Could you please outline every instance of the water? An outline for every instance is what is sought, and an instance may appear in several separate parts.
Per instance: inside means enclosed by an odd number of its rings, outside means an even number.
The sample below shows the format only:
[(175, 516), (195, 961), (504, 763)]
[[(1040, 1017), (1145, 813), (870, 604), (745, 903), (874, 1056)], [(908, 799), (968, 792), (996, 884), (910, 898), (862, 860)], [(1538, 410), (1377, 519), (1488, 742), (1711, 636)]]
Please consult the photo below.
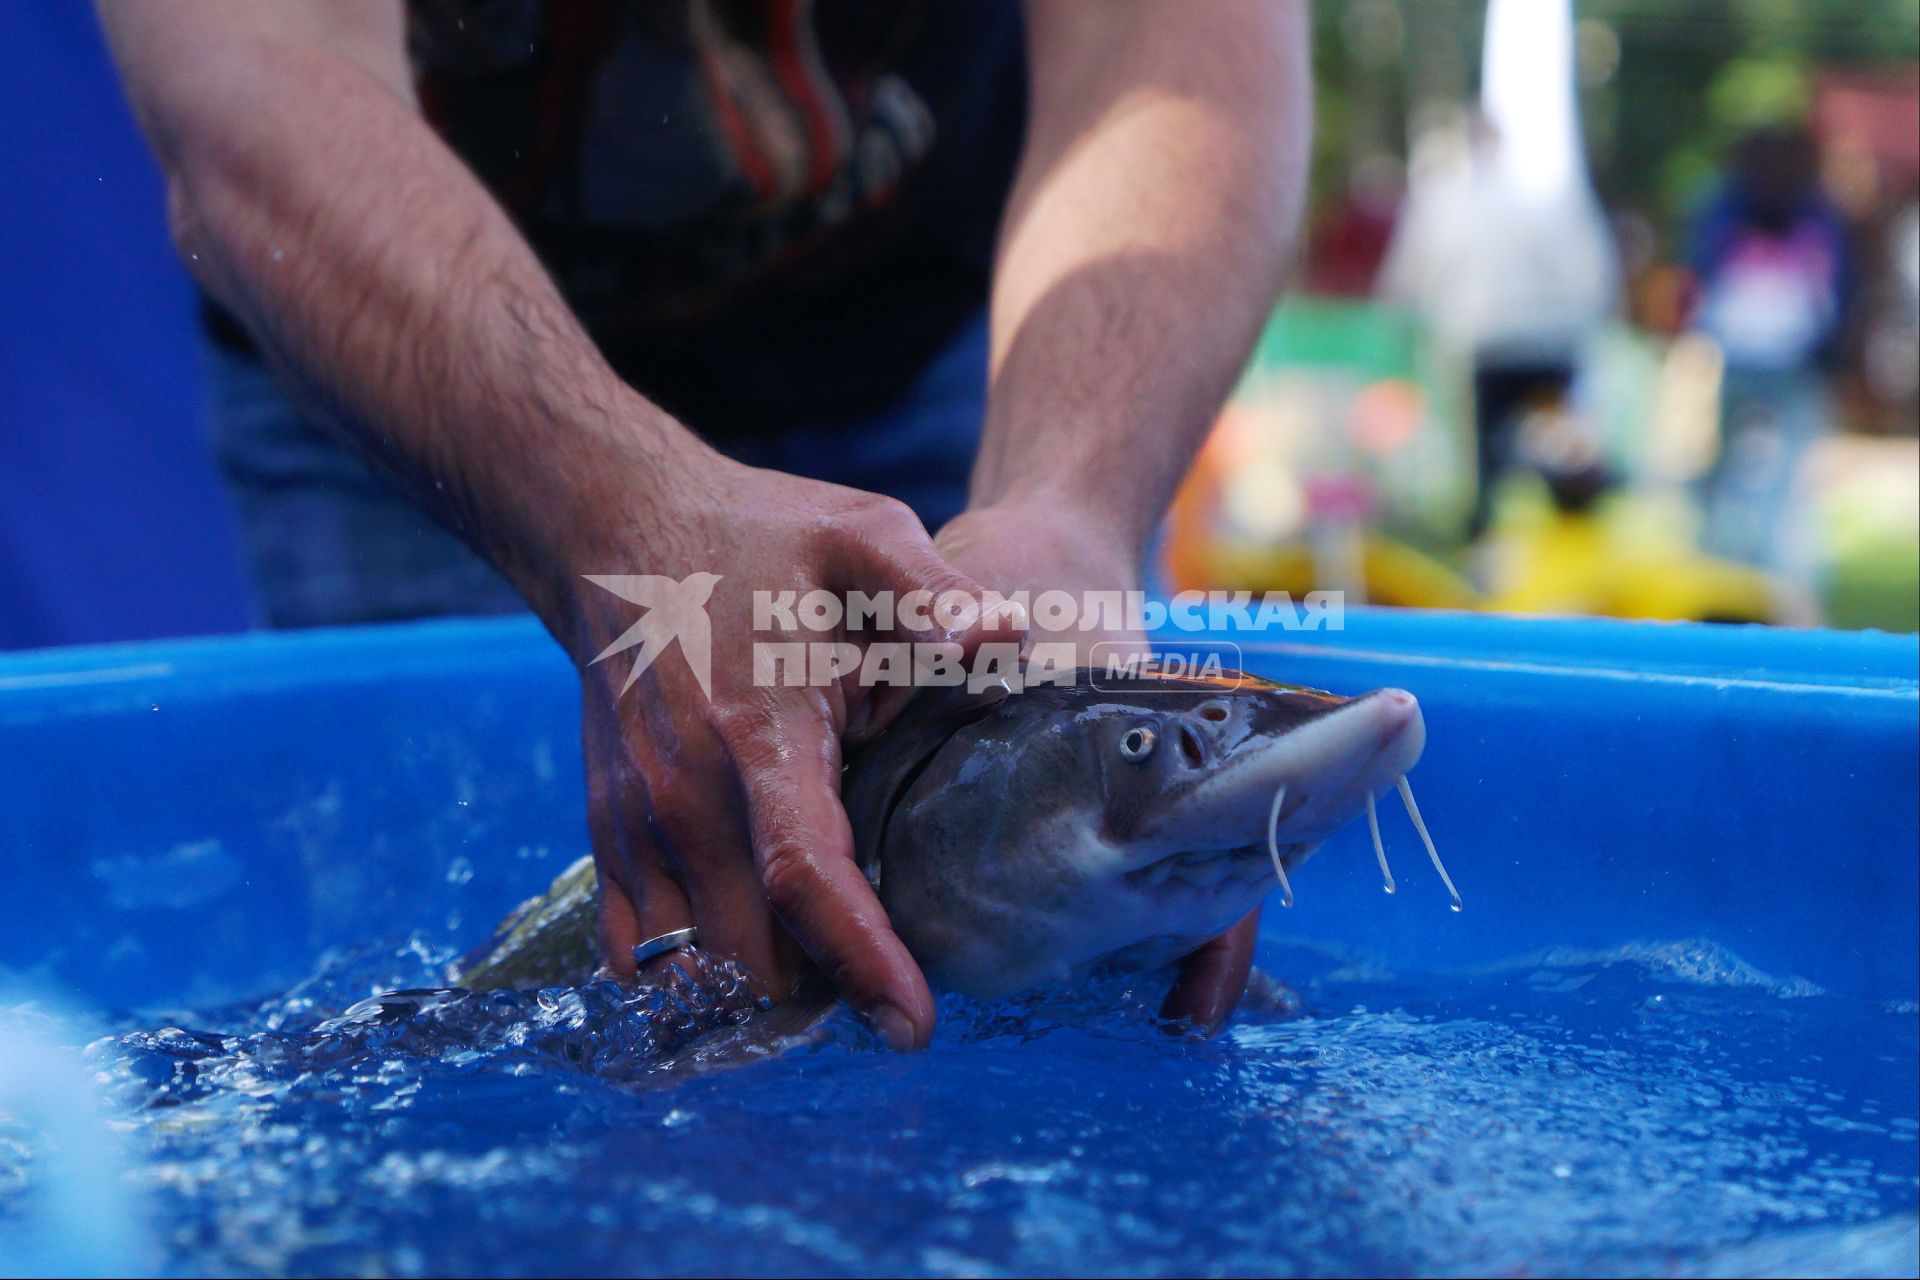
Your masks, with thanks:
[[(1554, 957), (1464, 976), (1398, 975), (1268, 943), (1261, 965), (1294, 981), (1300, 1008), (1273, 999), (1207, 1044), (1169, 1039), (1147, 1017), (1159, 992), (1115, 977), (1078, 992), (989, 1005), (946, 999), (934, 1048), (909, 1058), (882, 1053), (844, 1012), (777, 1058), (747, 1062), (760, 1037), (728, 1028), (753, 1010), (726, 976), (636, 999), (605, 988), (461, 1003), (418, 997), (341, 1015), (372, 991), (434, 985), (446, 956), (418, 943), (338, 960), (296, 991), (257, 1006), (123, 1021), (84, 1055), (123, 1120), (127, 1189), (142, 1199), (160, 1264), (177, 1271), (332, 1273), (1251, 1273), (1913, 1273), (1916, 1268), (1916, 1009), (1835, 998), (1760, 974), (1701, 943)], [(49, 1158), (26, 1121), (0, 1122), (0, 1235), (26, 1217)], [(738, 1069), (689, 1069), (704, 1054)]]

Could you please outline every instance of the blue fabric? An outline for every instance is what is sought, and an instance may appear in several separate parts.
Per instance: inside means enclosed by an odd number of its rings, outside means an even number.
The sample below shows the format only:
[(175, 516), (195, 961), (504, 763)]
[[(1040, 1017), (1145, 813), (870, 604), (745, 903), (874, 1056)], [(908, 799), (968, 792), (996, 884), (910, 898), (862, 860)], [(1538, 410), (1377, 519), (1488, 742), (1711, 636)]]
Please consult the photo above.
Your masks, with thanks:
[(161, 183), (122, 98), (89, 5), (42, 0), (0, 5), (0, 46), (13, 52), (0, 83), (0, 118), (7, 126), (0, 154), (0, 298), (0, 572), (0, 649), (238, 630), (246, 624), (244, 590), (228, 510), (201, 444), (192, 294), (167, 239)]
[(911, 507), (932, 532), (965, 509), (968, 477), (978, 448), (985, 410), (988, 354), (988, 325), (984, 310), (965, 323), (897, 403), (881, 413), (847, 423), (804, 423), (730, 449), (743, 462), (895, 497)]
[[(206, 348), (212, 446), (238, 514), (259, 624), (291, 628), (435, 616), (482, 616), (516, 611), (524, 606), (492, 568), (350, 453), (322, 417), (288, 399), (262, 364), (209, 343)], [(978, 444), (986, 390), (987, 325), (983, 313), (968, 321), (893, 407), (852, 423), (799, 423), (732, 450), (743, 462), (900, 498), (934, 529), (964, 508), (969, 469)], [(647, 572), (647, 565), (631, 565), (618, 571)]]
[(263, 364), (210, 343), (206, 347), (210, 444), (238, 516), (257, 625), (281, 628), (335, 625), (445, 615), (482, 616), (514, 611), (522, 605), (507, 583), (462, 543), (415, 506), (343, 445), (337, 432), (315, 412), (293, 403)]

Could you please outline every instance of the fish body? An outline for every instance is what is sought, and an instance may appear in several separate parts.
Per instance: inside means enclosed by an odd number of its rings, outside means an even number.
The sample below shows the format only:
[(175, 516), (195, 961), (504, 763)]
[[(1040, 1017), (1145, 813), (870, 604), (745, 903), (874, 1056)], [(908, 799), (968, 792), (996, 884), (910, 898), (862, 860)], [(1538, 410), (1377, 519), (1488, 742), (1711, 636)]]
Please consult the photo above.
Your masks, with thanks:
[[(851, 756), (841, 786), (860, 861), (896, 930), (934, 983), (986, 999), (1075, 978), (1102, 964), (1154, 966), (1172, 962), (1243, 918), (1337, 828), (1370, 810), (1373, 796), (1399, 783), (1421, 755), (1426, 731), (1412, 695), (1389, 689), (1350, 699), (1228, 671), (1207, 677), (1145, 676), (1095, 680), (1084, 668), (1067, 681), (994, 698), (951, 687), (923, 690), (881, 735)], [(593, 866), (584, 858), (502, 923), (493, 940), (463, 961), (455, 980), (472, 989), (584, 981), (595, 970)]]
[(592, 979), (599, 966), (597, 950), (597, 877), (592, 857), (581, 857), (556, 876), (545, 891), (523, 902), (498, 925), (490, 939), (457, 962), (450, 977), (457, 985), (474, 990), (527, 989), (551, 986), (578, 986)]

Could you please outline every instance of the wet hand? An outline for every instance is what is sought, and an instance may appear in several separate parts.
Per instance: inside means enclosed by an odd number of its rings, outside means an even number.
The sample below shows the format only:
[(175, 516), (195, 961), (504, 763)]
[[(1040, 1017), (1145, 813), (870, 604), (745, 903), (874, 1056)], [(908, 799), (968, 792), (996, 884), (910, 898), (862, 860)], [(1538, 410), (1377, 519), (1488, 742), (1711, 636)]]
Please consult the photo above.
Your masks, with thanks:
[(1072, 598), (1075, 608), (1066, 626), (1049, 629), (1042, 620), (1030, 619), (1027, 650), (1046, 644), (1071, 644), (1078, 664), (1085, 665), (1105, 656), (1110, 648), (1146, 650), (1145, 635), (1108, 611), (1083, 608), (1088, 594), (1123, 595), (1140, 589), (1138, 557), (1130, 541), (1114, 535), (1098, 519), (1058, 506), (1004, 504), (967, 511), (944, 526), (935, 537), (935, 546), (949, 561), (987, 589), (1007, 596), (1026, 591), (1030, 605), (1048, 591), (1061, 591)]
[[(755, 643), (849, 644), (862, 652), (875, 641), (945, 643), (968, 656), (988, 634), (984, 624), (912, 630), (903, 619), (890, 631), (813, 630), (754, 612), (755, 592), (878, 592), (979, 593), (974, 583), (944, 560), (909, 509), (886, 498), (742, 466), (712, 455), (695, 461), (667, 504), (637, 504), (629, 513), (597, 516), (567, 556), (570, 587), (549, 623), (575, 659), (581, 677), (589, 827), (601, 885), (600, 946), (604, 966), (616, 976), (632, 975), (634, 945), (692, 924), (701, 947), (741, 962), (776, 1001), (789, 995), (813, 963), (889, 1046), (905, 1049), (926, 1043), (935, 1015), (927, 984), (855, 862), (853, 836), (839, 798), (842, 740), (876, 734), (903, 699), (861, 684), (857, 665), (825, 684), (770, 682), (764, 656), (757, 678)], [(650, 652), (648, 665), (627, 688), (637, 655)]]

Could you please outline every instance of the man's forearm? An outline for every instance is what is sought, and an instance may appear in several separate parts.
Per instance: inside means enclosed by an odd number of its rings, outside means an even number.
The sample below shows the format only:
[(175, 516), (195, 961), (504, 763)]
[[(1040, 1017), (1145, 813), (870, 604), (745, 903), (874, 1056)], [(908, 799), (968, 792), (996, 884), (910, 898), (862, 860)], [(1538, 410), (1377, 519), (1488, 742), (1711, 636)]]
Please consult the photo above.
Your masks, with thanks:
[[(620, 382), (601, 359), (509, 218), (420, 118), (403, 79), (303, 33), (209, 4), (204, 31), (169, 6), (102, 7), (139, 113), (166, 170), (176, 239), (202, 285), (239, 315), (276, 361), (426, 508), (467, 537), (525, 590), (536, 595), (584, 509), (632, 510), (635, 494), (595, 494), (606, 475), (661, 475), (699, 451), (689, 435)], [(197, 36), (216, 46), (185, 53), (167, 46)], [(187, 56), (212, 74), (171, 70)]]
[(1029, 5), (1033, 103), (1028, 142), (1002, 233), (992, 298), (992, 380), (985, 440), (972, 487), (975, 507), (1010, 501), (1058, 503), (1093, 516), (1137, 557), (1245, 360), (1284, 278), (1298, 224), (1307, 157), (1310, 105), (1306, 23), (1300, 6), (1280, 0), (1111, 0), (1098, 6), (1056, 2)]

